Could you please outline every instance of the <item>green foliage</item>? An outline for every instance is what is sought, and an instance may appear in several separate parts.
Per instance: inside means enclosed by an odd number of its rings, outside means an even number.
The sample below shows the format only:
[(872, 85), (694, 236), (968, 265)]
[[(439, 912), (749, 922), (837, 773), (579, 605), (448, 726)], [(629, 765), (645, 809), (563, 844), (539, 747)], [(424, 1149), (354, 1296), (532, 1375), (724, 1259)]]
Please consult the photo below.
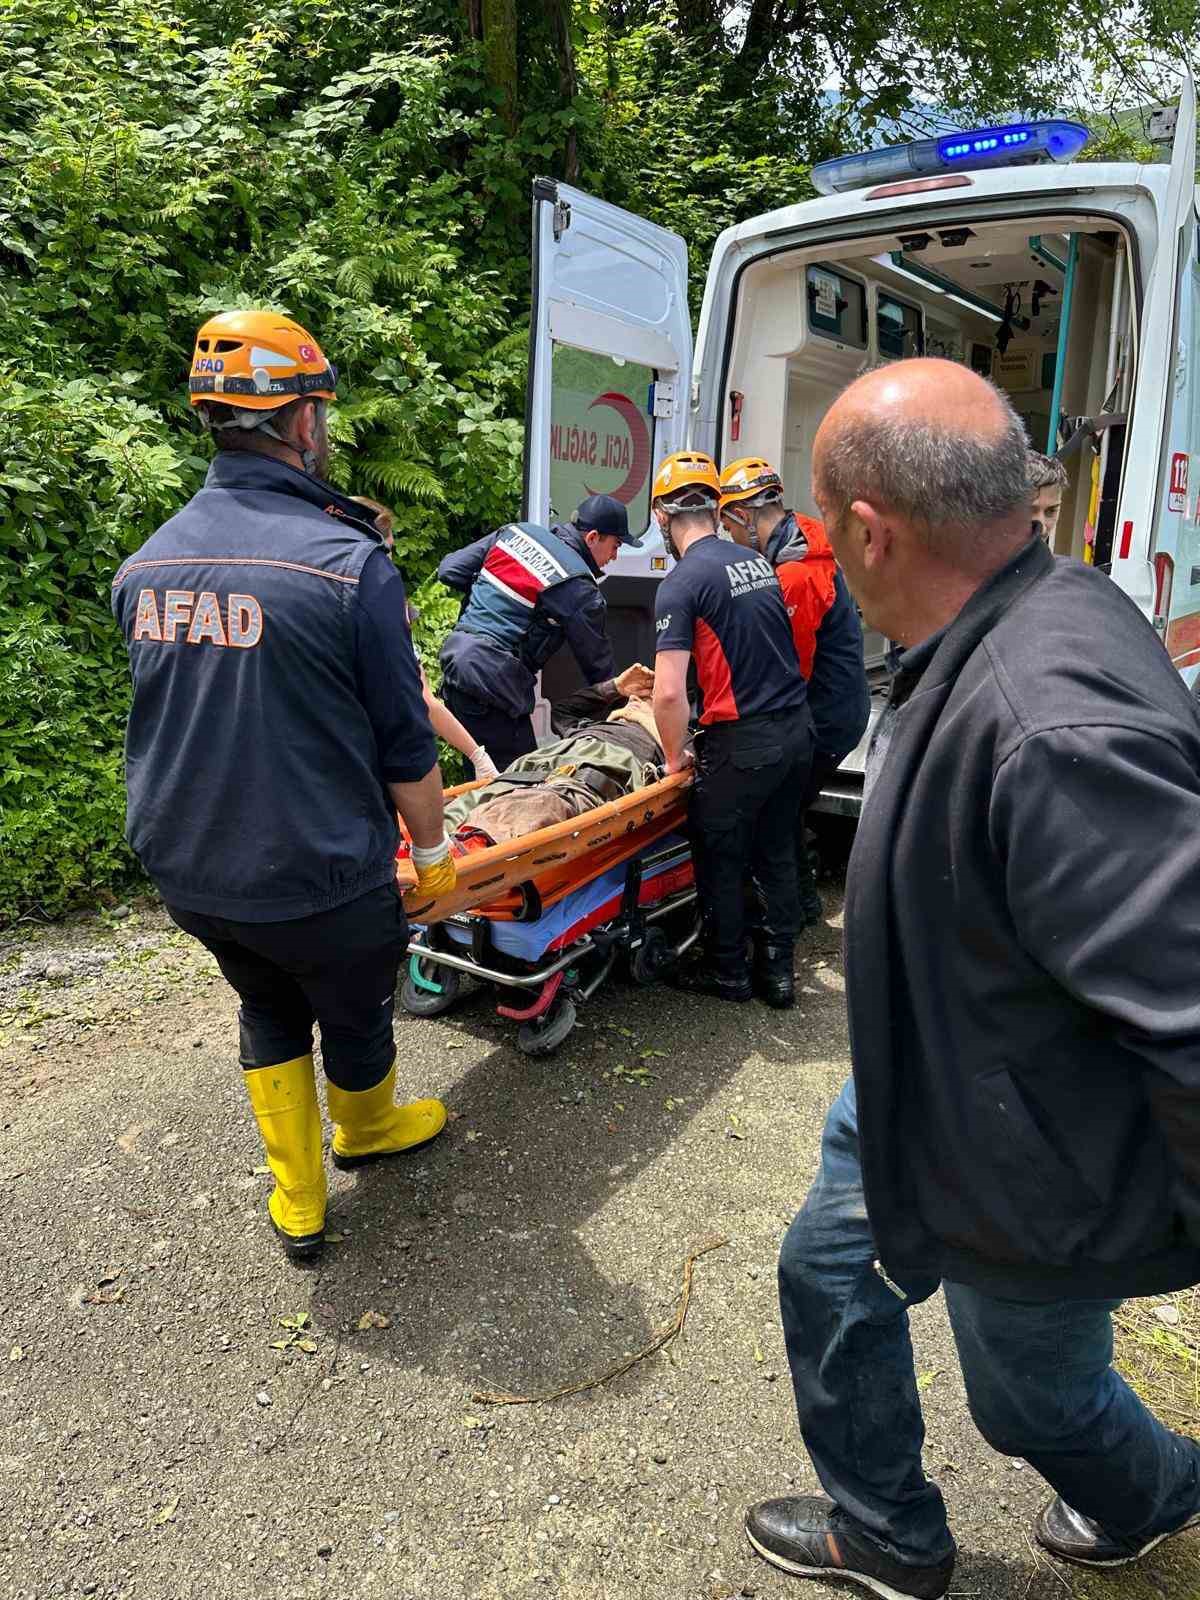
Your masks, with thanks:
[[(708, 249), (723, 226), (808, 194), (808, 163), (936, 101), (963, 106), (1044, 105), (1085, 65), (1093, 80), (1147, 90), (1163, 79), (1166, 41), (1195, 31), (1195, 0), (1148, 0), (1115, 19), (1094, 0), (1071, 0), (1066, 9), (919, 0), (901, 13), (887, 0), (800, 8), (791, 0), (497, 0), (163, 0), (0, 0), (0, 749), (0, 920), (35, 902), (53, 909), (130, 869), (120, 837), (119, 754), (127, 697), (125, 656), (107, 605), (113, 571), (201, 482), (210, 450), (187, 407), (184, 384), (195, 327), (214, 310), (257, 304), (289, 312), (314, 331), (344, 377), (332, 421), (335, 482), (395, 507), (398, 561), (422, 609), (420, 634), (429, 667), (457, 605), (430, 581), (440, 554), (511, 517), (519, 504), (528, 304), (529, 179), (560, 174), (685, 234), (698, 298)], [(471, 18), (516, 30), (516, 83), (510, 50), (471, 32)], [(847, 91), (840, 100), (821, 91), (832, 67)], [(1113, 148), (1134, 135), (1114, 120)]]
[(0, 738), (0, 917), (11, 917), (36, 899), (49, 912), (59, 911), (75, 896), (129, 876), (132, 863), (123, 842), (124, 792), (119, 748), (111, 728), (99, 727), (91, 716), (87, 659), (69, 647), (66, 636), (36, 607), (8, 609), (0, 620), (0, 707), (5, 708)]

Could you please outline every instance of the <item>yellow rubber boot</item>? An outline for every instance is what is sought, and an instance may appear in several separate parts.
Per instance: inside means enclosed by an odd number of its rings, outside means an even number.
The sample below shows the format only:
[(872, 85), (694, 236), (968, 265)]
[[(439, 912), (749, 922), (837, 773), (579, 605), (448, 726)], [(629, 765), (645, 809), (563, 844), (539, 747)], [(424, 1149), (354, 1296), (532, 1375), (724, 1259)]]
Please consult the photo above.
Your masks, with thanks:
[(438, 1099), (422, 1099), (402, 1105), (394, 1105), (395, 1068), (394, 1064), (381, 1082), (362, 1092), (347, 1091), (330, 1082), (327, 1091), (330, 1116), (335, 1125), (332, 1143), (333, 1162), (341, 1169), (348, 1169), (401, 1153), (426, 1142), (442, 1131), (447, 1119), (445, 1107)]
[(326, 1182), (322, 1156), (322, 1127), (315, 1086), (313, 1057), (309, 1054), (280, 1064), (243, 1072), (249, 1096), (276, 1185), (268, 1203), (270, 1218), (288, 1254), (299, 1259), (318, 1253), (324, 1241)]

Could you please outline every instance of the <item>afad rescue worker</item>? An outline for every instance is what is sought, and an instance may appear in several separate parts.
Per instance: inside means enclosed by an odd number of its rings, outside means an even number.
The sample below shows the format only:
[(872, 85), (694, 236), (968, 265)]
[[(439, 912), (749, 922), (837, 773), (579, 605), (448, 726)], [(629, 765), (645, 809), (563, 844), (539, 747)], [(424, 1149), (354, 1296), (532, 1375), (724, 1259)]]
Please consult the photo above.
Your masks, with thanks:
[(547, 529), (531, 523), (513, 523), (444, 558), (438, 569), (438, 580), (466, 596), (460, 618), (441, 649), (442, 695), (451, 712), (487, 750), (500, 770), (537, 746), (532, 721), (537, 673), (564, 643), (569, 644), (587, 686), (612, 685), (616, 666), (606, 630), (606, 606), (599, 588), (602, 569), (614, 560), (621, 546), (640, 548), (641, 540), (630, 535), (625, 505), (609, 495), (592, 495), (580, 505), (570, 523)]
[(815, 729), (815, 752), (806, 793), (798, 797), (795, 834), (799, 926), (807, 927), (821, 921), (822, 908), (805, 836), (807, 811), (844, 758), (858, 745), (868, 724), (870, 701), (858, 614), (821, 523), (784, 507), (784, 486), (778, 472), (763, 458), (747, 457), (733, 463), (721, 472), (721, 521), (736, 543), (763, 554), (774, 568), (782, 590), (799, 665), (807, 683), (808, 702)]
[[(696, 781), (689, 815), (703, 933), (703, 960), (698, 969), (680, 976), (681, 986), (731, 1001), (747, 1001), (755, 991), (775, 1008), (794, 1005), (793, 945), (796, 928), (796, 883), (793, 833), (797, 798), (808, 784), (814, 744), (812, 722), (781, 590), (770, 562), (760, 554), (751, 555), (718, 535), (719, 479), (711, 457), (686, 451), (666, 458), (653, 484), (653, 511), (676, 566), (660, 584), (656, 599), (656, 663), (653, 708), (669, 772), (688, 765), (689, 669), (694, 665), (700, 724), (695, 740)], [(761, 900), (761, 925), (755, 936), (753, 973), (747, 964), (744, 884), (751, 877)]]
[(178, 925), (206, 945), (240, 998), (241, 1065), (275, 1185), (268, 1212), (287, 1252), (297, 1258), (316, 1253), (324, 1239), (326, 1185), (312, 1051), (312, 1023), (320, 1023), (335, 1165), (348, 1168), (411, 1148), (440, 1133), (447, 1115), (437, 1099), (394, 1105), (393, 999), (409, 935), (395, 880), (398, 807), (411, 831), (421, 893), (444, 894), (456, 880), (444, 834), (441, 778), (406, 619), (404, 584), (363, 509), (322, 480), (329, 454), (325, 407), (335, 396), (336, 374), (312, 337), (292, 320), (269, 312), (219, 314), (199, 329), (189, 395), (218, 448), (204, 487), (116, 573), (112, 600), (130, 655), (133, 697), (127, 735), (127, 837)]

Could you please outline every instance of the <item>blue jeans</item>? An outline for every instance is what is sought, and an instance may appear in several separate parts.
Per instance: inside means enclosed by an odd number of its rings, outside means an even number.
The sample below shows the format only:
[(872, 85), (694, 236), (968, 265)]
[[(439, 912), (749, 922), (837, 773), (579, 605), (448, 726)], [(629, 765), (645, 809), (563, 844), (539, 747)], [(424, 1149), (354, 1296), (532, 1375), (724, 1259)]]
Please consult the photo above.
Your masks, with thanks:
[[(931, 1565), (954, 1551), (941, 1494), (922, 1470), (923, 1428), (906, 1309), (936, 1292), (937, 1278), (893, 1289), (877, 1269), (862, 1185), (853, 1082), (847, 1084), (826, 1119), (818, 1178), (784, 1239), (779, 1266), (781, 1312), (802, 1436), (823, 1487), (852, 1522), (899, 1561)], [(964, 1285), (946, 1282), (945, 1296), (974, 1423), (995, 1450), (1027, 1460), (1069, 1504), (1134, 1550), (1155, 1534), (1178, 1527), (1200, 1503), (1200, 1445), (1163, 1427), (1112, 1369), (1112, 1314), (1117, 1299), (1031, 1303), (994, 1298)]]

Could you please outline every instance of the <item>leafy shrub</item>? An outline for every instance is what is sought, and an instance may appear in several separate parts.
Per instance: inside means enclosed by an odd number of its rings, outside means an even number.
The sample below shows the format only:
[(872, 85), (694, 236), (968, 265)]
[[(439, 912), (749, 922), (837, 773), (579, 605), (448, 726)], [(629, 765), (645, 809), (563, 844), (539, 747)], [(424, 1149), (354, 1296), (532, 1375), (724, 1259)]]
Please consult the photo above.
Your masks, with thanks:
[[(585, 187), (681, 231), (692, 249), (694, 309), (710, 244), (725, 225), (808, 194), (807, 163), (933, 96), (945, 105), (1049, 104), (1084, 59), (1090, 79), (1135, 84), (1144, 103), (1159, 92), (1126, 72), (1126, 60), (1195, 36), (1196, 0), (1128, 7), (1119, 30), (1092, 0), (1060, 8), (874, 4), (811, 8), (717, 0), (512, 0), (508, 57), (469, 38), (469, 23), (503, 8), (437, 0), (0, 0), (0, 662), (0, 919), (36, 901), (52, 909), (126, 871), (116, 776), (128, 693), (123, 647), (107, 606), (113, 571), (201, 482), (208, 453), (187, 407), (184, 385), (195, 327), (217, 309), (270, 305), (309, 325), (342, 373), (331, 475), (341, 487), (387, 501), (395, 509), (398, 561), (420, 605), (427, 664), (457, 604), (429, 583), (441, 553), (512, 517), (519, 502), (528, 283), (529, 180), (537, 173), (568, 173)], [(840, 102), (821, 89), (832, 64), (847, 87)]]
[(0, 920), (13, 917), (35, 898), (51, 913), (62, 909), (76, 894), (129, 877), (134, 863), (123, 842), (124, 792), (120, 755), (107, 731), (96, 726), (88, 707), (86, 658), (69, 648), (63, 632), (38, 609), (26, 606), (0, 617), (0, 707), (5, 708), (0, 735)]

